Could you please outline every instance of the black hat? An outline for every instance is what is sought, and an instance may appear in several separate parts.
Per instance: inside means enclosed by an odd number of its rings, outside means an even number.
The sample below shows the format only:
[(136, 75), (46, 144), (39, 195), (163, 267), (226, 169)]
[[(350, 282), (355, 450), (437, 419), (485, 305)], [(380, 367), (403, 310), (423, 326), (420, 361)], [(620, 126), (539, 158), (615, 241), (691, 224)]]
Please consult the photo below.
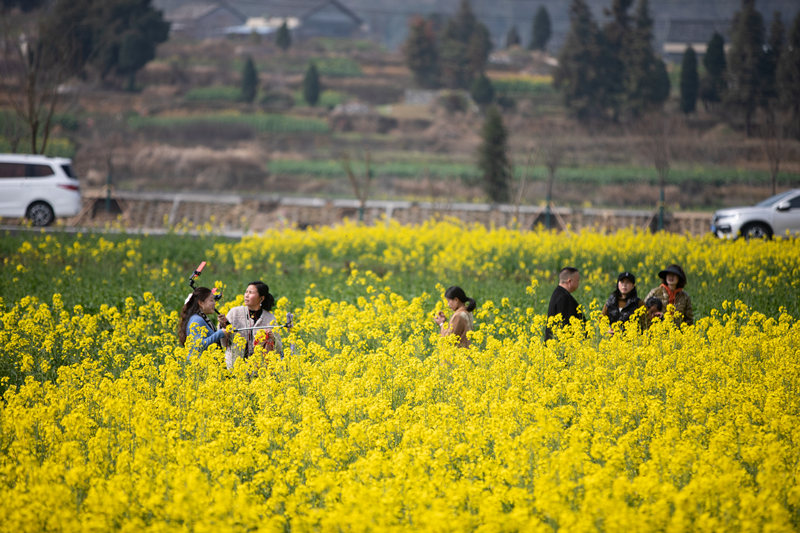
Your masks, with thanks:
[(618, 282), (624, 280), (622, 279), (627, 279), (631, 281), (634, 285), (636, 283), (636, 279), (634, 275), (628, 271), (623, 271), (625, 272), (620, 273), (618, 277)]
[(683, 288), (687, 282), (686, 276), (682, 268), (679, 265), (673, 264), (667, 267), (663, 270), (659, 272), (658, 276), (665, 282), (667, 274), (672, 274), (676, 275), (679, 279), (678, 284), (677, 283), (678, 288)]

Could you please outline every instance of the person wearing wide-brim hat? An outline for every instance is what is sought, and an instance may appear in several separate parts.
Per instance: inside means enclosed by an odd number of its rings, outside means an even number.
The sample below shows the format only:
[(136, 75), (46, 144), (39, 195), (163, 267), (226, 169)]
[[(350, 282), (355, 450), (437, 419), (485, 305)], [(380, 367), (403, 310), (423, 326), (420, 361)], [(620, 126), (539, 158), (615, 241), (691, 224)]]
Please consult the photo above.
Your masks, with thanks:
[(651, 297), (655, 297), (659, 298), (669, 314), (669, 304), (674, 307), (673, 313), (677, 323), (693, 324), (693, 310), (690, 297), (684, 288), (687, 282), (687, 278), (683, 269), (678, 264), (671, 264), (657, 274), (662, 281), (661, 285), (651, 290), (648, 294), (646, 300)]
[(638, 296), (635, 284), (636, 280), (635, 276), (627, 271), (619, 273), (615, 289), (607, 300), (602, 310), (602, 314), (607, 316), (610, 324), (617, 322), (627, 322), (635, 313), (637, 309), (643, 305), (642, 301)]

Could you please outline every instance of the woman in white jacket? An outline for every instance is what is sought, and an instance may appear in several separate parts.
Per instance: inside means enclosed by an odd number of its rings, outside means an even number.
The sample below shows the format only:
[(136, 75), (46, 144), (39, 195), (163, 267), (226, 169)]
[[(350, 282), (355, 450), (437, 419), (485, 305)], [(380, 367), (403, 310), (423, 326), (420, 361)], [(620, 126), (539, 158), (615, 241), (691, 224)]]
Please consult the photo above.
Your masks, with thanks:
[[(272, 312), (275, 304), (274, 296), (269, 292), (269, 287), (261, 281), (256, 281), (249, 283), (244, 294), (244, 305), (230, 309), (226, 315), (227, 321), (236, 329), (259, 327), (278, 324)], [(254, 343), (262, 344), (267, 351), (273, 350), (282, 355), (282, 344), (276, 328), (269, 328), (265, 329), (252, 329), (236, 332), (234, 337), (229, 340), (226, 349), (226, 364), (229, 370), (233, 369), (236, 359), (240, 357), (245, 359), (254, 353)], [(236, 336), (245, 338), (246, 344), (243, 348), (237, 345)]]

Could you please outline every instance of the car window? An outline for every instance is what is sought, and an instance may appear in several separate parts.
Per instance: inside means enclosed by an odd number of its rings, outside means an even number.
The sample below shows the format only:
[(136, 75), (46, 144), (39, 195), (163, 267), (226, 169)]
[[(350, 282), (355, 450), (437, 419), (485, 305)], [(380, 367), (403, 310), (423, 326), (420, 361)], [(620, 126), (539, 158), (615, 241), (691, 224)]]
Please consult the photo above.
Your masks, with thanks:
[(800, 208), (800, 194), (789, 201), (791, 210), (792, 209), (796, 209)]
[(25, 177), (25, 164), (17, 163), (8, 163), (4, 162), (0, 164), (0, 178), (21, 178)]
[(26, 175), (29, 177), (46, 177), (53, 176), (55, 173), (52, 168), (48, 165), (38, 164), (28, 164), (26, 170)]
[(764, 200), (756, 205), (756, 207), (768, 207), (780, 201), (786, 197), (791, 195), (794, 193), (791, 191), (785, 191), (787, 192), (780, 193)]
[(71, 178), (76, 178), (76, 176), (70, 164), (63, 164), (65, 165), (61, 165), (61, 167), (67, 176)]

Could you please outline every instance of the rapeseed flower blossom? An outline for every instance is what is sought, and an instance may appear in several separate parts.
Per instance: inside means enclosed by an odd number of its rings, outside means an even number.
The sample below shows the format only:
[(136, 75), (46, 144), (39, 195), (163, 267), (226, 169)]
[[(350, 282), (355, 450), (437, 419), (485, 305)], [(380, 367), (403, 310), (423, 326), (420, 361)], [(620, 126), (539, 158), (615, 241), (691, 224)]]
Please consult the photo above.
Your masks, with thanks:
[[(189, 361), (175, 339), (178, 313), (149, 291), (120, 295), (118, 304), (68, 305), (62, 293), (0, 301), (0, 500), (0, 529), (9, 531), (142, 529), (253, 530), (550, 531), (638, 530), (793, 531), (800, 528), (800, 321), (783, 306), (753, 307), (752, 291), (797, 294), (797, 243), (727, 243), (677, 236), (577, 234), (566, 244), (552, 233), (532, 234), (440, 223), (419, 228), (346, 226), (315, 231), (281, 231), (212, 246), (211, 259), (248, 274), (249, 264), (277, 265), (301, 249), (313, 252), (301, 268), (320, 274), (301, 299), (278, 298), (275, 316), (294, 313), (296, 327), (284, 332), (285, 356), (260, 352), (227, 371), (222, 350), (214, 345)], [(642, 271), (666, 257), (679, 257), (691, 279), (743, 291), (715, 301), (697, 282), (692, 297), (707, 302), (693, 327), (658, 320), (644, 334), (631, 327), (610, 334), (594, 296), (611, 286), (605, 251), (620, 241), (637, 250), (621, 266)], [(469, 349), (458, 348), (454, 338), (441, 338), (432, 318), (434, 310), (445, 309), (442, 282), (409, 297), (393, 285), (403, 272), (429, 274), (435, 267), (458, 279), (518, 277), (521, 295), (501, 294), (479, 301)], [(36, 254), (42, 262), (24, 262), (28, 270), (54, 263), (80, 277), (97, 248), (153, 280), (167, 280), (174, 266), (168, 259), (142, 266), (146, 248), (136, 239), (65, 245), (44, 235), (11, 255), (7, 269)], [(544, 315), (535, 305), (551, 286), (550, 264), (583, 264), (583, 302), (589, 318), (554, 342), (543, 342)], [(327, 277), (351, 298), (331, 298)], [(469, 251), (463, 258), (448, 244), (458, 237)], [(219, 308), (242, 304), (237, 295)]]

